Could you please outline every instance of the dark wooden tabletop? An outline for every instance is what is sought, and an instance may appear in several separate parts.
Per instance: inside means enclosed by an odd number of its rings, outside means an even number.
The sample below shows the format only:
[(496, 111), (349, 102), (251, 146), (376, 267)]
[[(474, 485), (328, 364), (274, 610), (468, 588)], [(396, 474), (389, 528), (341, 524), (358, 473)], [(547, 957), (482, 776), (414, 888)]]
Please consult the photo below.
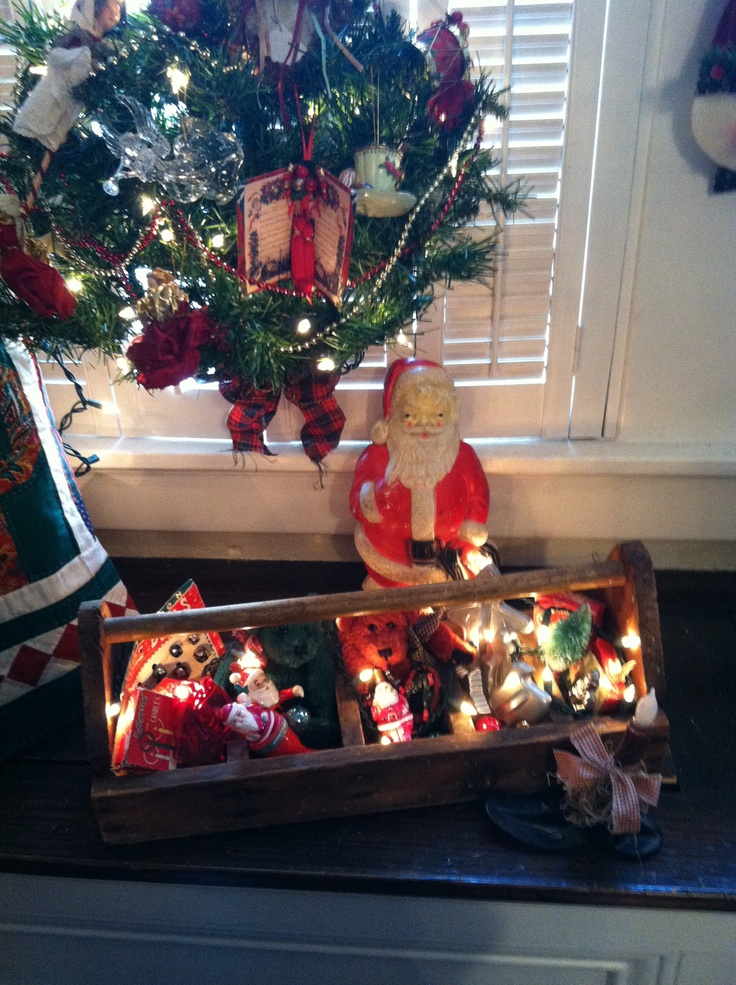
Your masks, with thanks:
[[(680, 786), (665, 791), (653, 816), (663, 832), (663, 849), (647, 859), (632, 860), (588, 850), (569, 854), (551, 854), (518, 847), (489, 824), (481, 802), (427, 808), (128, 846), (107, 846), (102, 842), (90, 801), (91, 772), (86, 757), (82, 722), (69, 726), (24, 755), (0, 764), (0, 871), (110, 879), (189, 882), (280, 888), (428, 895), (473, 899), (555, 902), (725, 910), (736, 910), (736, 573), (657, 572), (674, 766)], [(116, 559), (116, 564), (142, 611), (155, 611), (179, 585), (194, 576), (208, 606), (359, 588), (362, 568), (352, 564)]]

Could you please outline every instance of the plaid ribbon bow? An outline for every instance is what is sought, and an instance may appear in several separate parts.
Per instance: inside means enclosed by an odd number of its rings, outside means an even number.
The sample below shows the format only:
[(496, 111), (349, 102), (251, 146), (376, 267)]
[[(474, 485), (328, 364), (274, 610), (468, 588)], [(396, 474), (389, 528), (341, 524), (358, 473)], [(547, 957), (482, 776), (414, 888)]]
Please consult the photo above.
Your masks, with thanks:
[(563, 750), (554, 750), (559, 779), (569, 794), (584, 788), (610, 782), (612, 797), (611, 830), (613, 834), (636, 833), (640, 830), (641, 822), (639, 800), (653, 807), (658, 803), (662, 777), (658, 774), (647, 774), (637, 766), (621, 767), (607, 751), (599, 734), (590, 722), (570, 736), (571, 741), (580, 754), (580, 758)]
[[(283, 393), (287, 400), (298, 408), (306, 418), (300, 436), (305, 453), (318, 466), (328, 453), (337, 447), (346, 419), (334, 396), (334, 390), (339, 380), (339, 373), (322, 374), (317, 378), (308, 375), (284, 385)], [(263, 433), (275, 415), (282, 391), (268, 388), (256, 388), (236, 379), (220, 384), (220, 392), (233, 406), (228, 416), (227, 424), (236, 454), (250, 452), (267, 455), (272, 455), (265, 443)]]

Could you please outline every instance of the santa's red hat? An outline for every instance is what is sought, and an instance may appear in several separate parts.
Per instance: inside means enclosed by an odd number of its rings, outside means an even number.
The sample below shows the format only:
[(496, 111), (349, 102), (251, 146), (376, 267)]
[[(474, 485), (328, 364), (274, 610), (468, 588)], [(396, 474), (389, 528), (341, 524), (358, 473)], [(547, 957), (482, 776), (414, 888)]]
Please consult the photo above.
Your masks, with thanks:
[(413, 357), (396, 360), (389, 367), (384, 381), (383, 402), (383, 420), (378, 422), (374, 427), (371, 435), (372, 441), (376, 444), (385, 444), (388, 437), (392, 400), (398, 387), (403, 387), (420, 377), (423, 382), (444, 387), (451, 390), (454, 386), (451, 378), (445, 369), (434, 361)]

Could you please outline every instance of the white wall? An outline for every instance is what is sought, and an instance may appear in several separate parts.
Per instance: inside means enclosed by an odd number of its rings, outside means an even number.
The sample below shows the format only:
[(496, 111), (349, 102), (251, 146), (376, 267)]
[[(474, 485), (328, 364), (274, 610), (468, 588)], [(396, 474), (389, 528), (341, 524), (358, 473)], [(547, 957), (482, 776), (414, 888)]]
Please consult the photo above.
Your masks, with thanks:
[(700, 59), (709, 44), (726, 1), (665, 0), (661, 52), (655, 87), (645, 92), (645, 114), (651, 105), (653, 112), (639, 241), (629, 245), (636, 255), (618, 434), (623, 441), (706, 442), (733, 441), (736, 428), (736, 192), (717, 195), (710, 193), (715, 165), (700, 151), (690, 132), (690, 113)]

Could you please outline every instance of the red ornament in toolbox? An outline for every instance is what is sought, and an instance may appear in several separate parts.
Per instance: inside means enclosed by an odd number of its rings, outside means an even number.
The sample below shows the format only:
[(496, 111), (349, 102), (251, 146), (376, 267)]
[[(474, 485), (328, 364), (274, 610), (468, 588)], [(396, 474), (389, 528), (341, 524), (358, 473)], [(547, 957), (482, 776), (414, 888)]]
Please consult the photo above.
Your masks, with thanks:
[(119, 731), (112, 766), (115, 771), (133, 772), (146, 771), (168, 771), (176, 768), (175, 749), (180, 708), (178, 700), (171, 695), (141, 688), (132, 694), (126, 708), (126, 727)]
[(534, 627), (542, 625), (550, 626), (565, 619), (573, 612), (577, 612), (582, 606), (587, 604), (591, 611), (593, 629), (601, 629), (605, 607), (604, 603), (588, 597), (574, 593), (550, 593), (536, 596), (533, 612)]

